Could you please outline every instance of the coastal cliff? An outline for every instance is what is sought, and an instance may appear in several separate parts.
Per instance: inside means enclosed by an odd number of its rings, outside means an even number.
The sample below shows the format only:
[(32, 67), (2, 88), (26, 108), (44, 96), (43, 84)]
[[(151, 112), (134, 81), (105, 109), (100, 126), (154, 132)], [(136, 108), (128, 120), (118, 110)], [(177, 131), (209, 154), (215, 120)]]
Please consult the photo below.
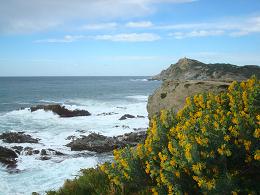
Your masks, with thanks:
[(254, 74), (258, 79), (260, 76), (260, 67), (255, 65), (239, 66), (228, 64), (206, 64), (196, 60), (185, 58), (181, 58), (176, 64), (172, 64), (168, 69), (164, 70), (159, 74), (151, 78), (154, 80), (162, 80), (163, 82), (161, 86), (148, 98), (147, 110), (150, 118), (154, 115), (159, 113), (163, 109), (170, 110), (175, 112), (181, 108), (182, 108), (185, 102), (185, 98), (200, 93), (208, 92), (217, 93), (225, 91), (232, 81), (236, 80), (237, 81), (245, 80), (249, 78)]
[(218, 63), (212, 64), (208, 64), (192, 59), (186, 58), (181, 58), (177, 63), (169, 65), (171, 66), (165, 70), (163, 70), (160, 74), (156, 75), (151, 78), (153, 80), (166, 80), (170, 79), (179, 80), (220, 80), (231, 81), (235, 80), (239, 81), (247, 79), (254, 74), (259, 78), (260, 76), (260, 67), (255, 65), (251, 65), (239, 66), (230, 64)]

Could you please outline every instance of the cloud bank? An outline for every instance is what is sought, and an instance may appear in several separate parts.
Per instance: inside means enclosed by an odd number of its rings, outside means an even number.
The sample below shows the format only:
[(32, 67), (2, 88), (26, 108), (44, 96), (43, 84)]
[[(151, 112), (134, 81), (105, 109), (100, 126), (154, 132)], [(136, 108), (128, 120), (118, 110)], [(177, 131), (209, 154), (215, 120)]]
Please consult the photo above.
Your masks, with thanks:
[[(1, 1), (0, 12), (0, 33), (29, 33), (46, 30), (48, 29), (62, 26), (75, 20), (87, 20), (85, 21), (107, 20), (119, 18), (133, 18), (138, 16), (142, 16), (150, 14), (156, 11), (156, 7), (155, 4), (166, 3), (189, 3), (195, 0), (72, 0), (74, 1), (68, 0), (5, 0)], [(101, 28), (100, 26), (85, 27), (89, 29)]]

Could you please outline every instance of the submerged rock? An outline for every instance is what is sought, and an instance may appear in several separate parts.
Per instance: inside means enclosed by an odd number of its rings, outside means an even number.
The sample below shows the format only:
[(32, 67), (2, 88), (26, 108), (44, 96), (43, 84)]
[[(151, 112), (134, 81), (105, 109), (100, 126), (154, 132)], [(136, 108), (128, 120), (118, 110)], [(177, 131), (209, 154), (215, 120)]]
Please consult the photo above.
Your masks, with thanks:
[(0, 140), (1, 138), (4, 142), (9, 143), (38, 143), (39, 139), (32, 138), (31, 135), (25, 134), (23, 133), (25, 132), (5, 132), (0, 135)]
[(102, 135), (94, 133), (92, 133), (87, 136), (73, 140), (73, 141), (66, 145), (67, 146), (71, 148), (71, 150), (78, 151), (86, 150), (95, 152), (100, 153), (109, 152), (115, 149), (125, 147), (128, 145), (131, 146), (135, 146), (139, 142), (144, 140), (146, 135), (145, 131), (141, 132), (134, 132), (115, 137), (109, 137)]
[(128, 114), (126, 114), (122, 116), (119, 120), (125, 120), (129, 118), (135, 118), (135, 116)]
[(16, 166), (17, 161), (16, 158), (18, 157), (16, 153), (12, 150), (5, 147), (0, 146), (0, 162), (4, 164), (5, 165), (7, 165), (7, 168), (15, 168)]
[(91, 115), (88, 111), (84, 110), (77, 110), (79, 109), (74, 110), (70, 110), (66, 108), (65, 107), (58, 104), (54, 104), (56, 105), (40, 105), (34, 106), (30, 108), (31, 112), (33, 112), (42, 109), (45, 111), (51, 111), (56, 114), (60, 116), (61, 117), (72, 117), (83, 116), (87, 116)]

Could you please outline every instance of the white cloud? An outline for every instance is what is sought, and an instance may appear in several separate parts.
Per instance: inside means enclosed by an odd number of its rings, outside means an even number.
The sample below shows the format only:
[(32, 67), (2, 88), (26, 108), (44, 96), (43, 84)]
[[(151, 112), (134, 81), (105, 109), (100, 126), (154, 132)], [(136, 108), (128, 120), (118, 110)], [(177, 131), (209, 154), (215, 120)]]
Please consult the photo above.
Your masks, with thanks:
[(153, 4), (166, 3), (186, 3), (193, 2), (193, 0), (72, 0), (23, 0), (2, 0), (0, 8), (0, 33), (29, 33), (48, 29), (56, 27), (63, 27), (77, 20), (89, 22), (90, 21), (109, 21), (112, 19), (120, 18), (121, 19), (134, 18), (138, 16), (144, 16), (152, 13), (156, 11), (156, 6)]
[(107, 34), (101, 35), (90, 36), (84, 35), (67, 35), (61, 38), (56, 38), (42, 39), (34, 41), (36, 43), (71, 43), (80, 40), (85, 39), (102, 40), (106, 41), (123, 42), (150, 42), (158, 40), (161, 38), (159, 35), (151, 33), (124, 33), (126, 34), (122, 34), (106, 35)]
[(119, 42), (150, 42), (158, 40), (161, 38), (159, 35), (151, 33), (127, 33), (129, 34), (124, 34), (106, 35), (98, 35), (94, 37), (94, 39), (99, 40), (103, 40)]
[(59, 39), (55, 38), (47, 39), (36, 40), (35, 43), (69, 43), (74, 42), (80, 39), (86, 38), (86, 36), (80, 35), (68, 35), (64, 36), (65, 37)]
[(126, 23), (126, 27), (133, 28), (146, 28), (154, 26), (153, 25), (153, 23), (149, 21), (142, 21), (138, 22), (130, 22)]
[(241, 18), (231, 19), (228, 21), (218, 21), (203, 23), (187, 23), (170, 25), (166, 25), (156, 26), (155, 29), (168, 31), (171, 30), (175, 30), (175, 32), (168, 33), (170, 34), (168, 35), (175, 37), (176, 39), (180, 39), (192, 37), (198, 37), (213, 36), (226, 35), (235, 37), (248, 35), (254, 33), (260, 33), (260, 16), (254, 16), (256, 17), (251, 17)]
[(177, 39), (180, 39), (192, 37), (201, 37), (214, 36), (223, 35), (224, 33), (224, 31), (220, 30), (214, 30), (210, 31), (204, 30), (194, 30), (196, 31), (186, 32), (188, 33), (183, 32), (179, 32), (171, 33), (168, 35), (172, 36)]
[(85, 25), (80, 28), (82, 30), (98, 30), (109, 29), (113, 29), (117, 27), (119, 25), (115, 22), (112, 22), (108, 23), (103, 23), (91, 24)]

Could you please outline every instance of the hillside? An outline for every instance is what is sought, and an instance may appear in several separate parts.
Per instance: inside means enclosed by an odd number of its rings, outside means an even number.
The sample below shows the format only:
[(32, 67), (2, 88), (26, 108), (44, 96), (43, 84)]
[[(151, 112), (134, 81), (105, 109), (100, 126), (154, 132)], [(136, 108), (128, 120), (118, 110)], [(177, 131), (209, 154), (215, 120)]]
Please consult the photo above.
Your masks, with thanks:
[(214, 64), (206, 64), (196, 60), (185, 58), (181, 58), (176, 64), (172, 64), (168, 69), (164, 70), (159, 74), (151, 78), (154, 80), (163, 80), (162, 84), (153, 94), (149, 96), (147, 107), (147, 110), (150, 118), (154, 115), (159, 113), (163, 109), (170, 110), (176, 112), (183, 107), (186, 97), (196, 95), (194, 94), (208, 92), (217, 93), (225, 91), (232, 81), (236, 80), (237, 81), (245, 80), (249, 78), (253, 75), (256, 75), (257, 78), (260, 78), (260, 67), (252, 65), (240, 66), (233, 65), (229, 64), (222, 64), (218, 63)]
[(259, 79), (260, 75), (260, 67), (255, 65), (250, 65), (240, 66), (229, 64), (220, 63), (212, 64), (206, 64), (202, 62), (195, 60), (186, 58), (182, 58), (175, 64), (170, 65), (170, 67), (163, 71), (159, 74), (153, 77), (152, 76), (152, 80), (164, 80), (168, 79), (181, 80), (226, 80), (232, 81), (234, 80), (244, 80), (249, 78), (254, 73)]

